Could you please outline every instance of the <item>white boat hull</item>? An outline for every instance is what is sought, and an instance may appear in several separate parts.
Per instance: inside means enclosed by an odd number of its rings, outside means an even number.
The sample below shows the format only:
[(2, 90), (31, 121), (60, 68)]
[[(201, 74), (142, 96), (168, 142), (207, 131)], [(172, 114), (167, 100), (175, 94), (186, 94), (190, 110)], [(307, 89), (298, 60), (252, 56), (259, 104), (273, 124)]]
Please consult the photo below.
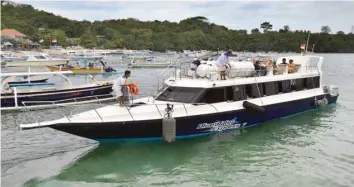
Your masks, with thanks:
[(169, 63), (170, 62), (166, 63), (130, 63), (127, 65), (133, 68), (162, 68), (170, 66), (173, 63)]
[(1, 66), (8, 67), (21, 67), (38, 66), (56, 66), (66, 64), (68, 60), (66, 59), (62, 59), (64, 60), (58, 60), (40, 61), (19, 61), (7, 62), (3, 62), (3, 65)]

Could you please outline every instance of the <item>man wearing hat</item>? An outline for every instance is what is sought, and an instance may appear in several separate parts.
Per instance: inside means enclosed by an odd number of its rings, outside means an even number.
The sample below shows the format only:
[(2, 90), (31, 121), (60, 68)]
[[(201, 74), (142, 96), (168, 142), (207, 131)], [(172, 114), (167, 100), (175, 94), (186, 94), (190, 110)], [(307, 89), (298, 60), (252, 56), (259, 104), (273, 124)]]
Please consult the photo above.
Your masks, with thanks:
[(226, 80), (225, 73), (225, 71), (227, 67), (227, 65), (229, 61), (229, 57), (232, 53), (232, 50), (230, 49), (225, 53), (224, 53), (218, 57), (218, 58), (216, 62), (217, 67), (218, 66), (220, 73), (220, 79), (222, 80)]

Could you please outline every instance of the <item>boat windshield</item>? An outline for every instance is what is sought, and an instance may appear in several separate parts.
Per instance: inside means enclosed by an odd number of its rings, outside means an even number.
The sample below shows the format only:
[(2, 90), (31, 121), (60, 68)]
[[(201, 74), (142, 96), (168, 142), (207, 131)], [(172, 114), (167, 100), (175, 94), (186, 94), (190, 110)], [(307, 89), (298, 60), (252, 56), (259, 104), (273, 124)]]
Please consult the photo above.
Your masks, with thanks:
[(42, 55), (37, 55), (39, 56), (35, 56), (35, 58), (40, 59), (46, 59), (46, 57)]
[(200, 88), (196, 88), (180, 87), (169, 87), (156, 98), (156, 100), (165, 101), (177, 102), (188, 103), (196, 103), (202, 93), (204, 92), (204, 89)]

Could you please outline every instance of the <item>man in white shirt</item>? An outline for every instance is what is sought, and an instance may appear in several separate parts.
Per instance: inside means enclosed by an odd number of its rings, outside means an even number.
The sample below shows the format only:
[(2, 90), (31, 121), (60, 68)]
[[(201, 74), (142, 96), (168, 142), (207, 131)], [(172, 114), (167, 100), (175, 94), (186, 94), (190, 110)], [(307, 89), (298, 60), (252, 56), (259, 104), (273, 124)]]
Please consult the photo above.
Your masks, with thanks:
[(124, 97), (122, 90), (122, 86), (128, 86), (129, 84), (127, 82), (128, 78), (130, 77), (131, 73), (129, 70), (126, 70), (123, 76), (119, 77), (118, 79), (113, 82), (112, 91), (113, 89), (112, 95), (118, 98), (119, 100), (120, 105), (123, 106), (123, 95)]
[(230, 48), (227, 52), (219, 56), (216, 62), (217, 62), (216, 65), (218, 66), (220, 73), (220, 79), (222, 80), (226, 80), (225, 75), (226, 65), (227, 65), (229, 60), (229, 56), (232, 54), (232, 50)]

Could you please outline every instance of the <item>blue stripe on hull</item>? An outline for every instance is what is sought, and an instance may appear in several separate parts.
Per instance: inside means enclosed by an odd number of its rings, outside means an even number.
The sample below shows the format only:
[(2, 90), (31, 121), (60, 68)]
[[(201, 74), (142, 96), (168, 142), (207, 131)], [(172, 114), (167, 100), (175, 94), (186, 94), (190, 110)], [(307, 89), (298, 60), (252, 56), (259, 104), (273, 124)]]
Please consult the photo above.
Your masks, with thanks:
[[(295, 116), (298, 115), (313, 111), (316, 111), (321, 109), (325, 107), (335, 106), (336, 105), (335, 100), (334, 102), (327, 105), (323, 107), (317, 108), (313, 108), (308, 110), (295, 113), (290, 115), (286, 115), (286, 116), (274, 119), (267, 120), (261, 123), (254, 124), (243, 127), (232, 129), (225, 130), (217, 132), (210, 132), (197, 134), (183, 135), (176, 136), (176, 139), (187, 139), (199, 137), (206, 136), (214, 134), (222, 133), (230, 131), (233, 131), (245, 129), (256, 126), (260, 125), (265, 122), (269, 122), (277, 120), (290, 118)], [(160, 136), (162, 137), (158, 137), (138, 138), (107, 138), (93, 139), (100, 142), (135, 142), (154, 141), (162, 141), (164, 137)]]

